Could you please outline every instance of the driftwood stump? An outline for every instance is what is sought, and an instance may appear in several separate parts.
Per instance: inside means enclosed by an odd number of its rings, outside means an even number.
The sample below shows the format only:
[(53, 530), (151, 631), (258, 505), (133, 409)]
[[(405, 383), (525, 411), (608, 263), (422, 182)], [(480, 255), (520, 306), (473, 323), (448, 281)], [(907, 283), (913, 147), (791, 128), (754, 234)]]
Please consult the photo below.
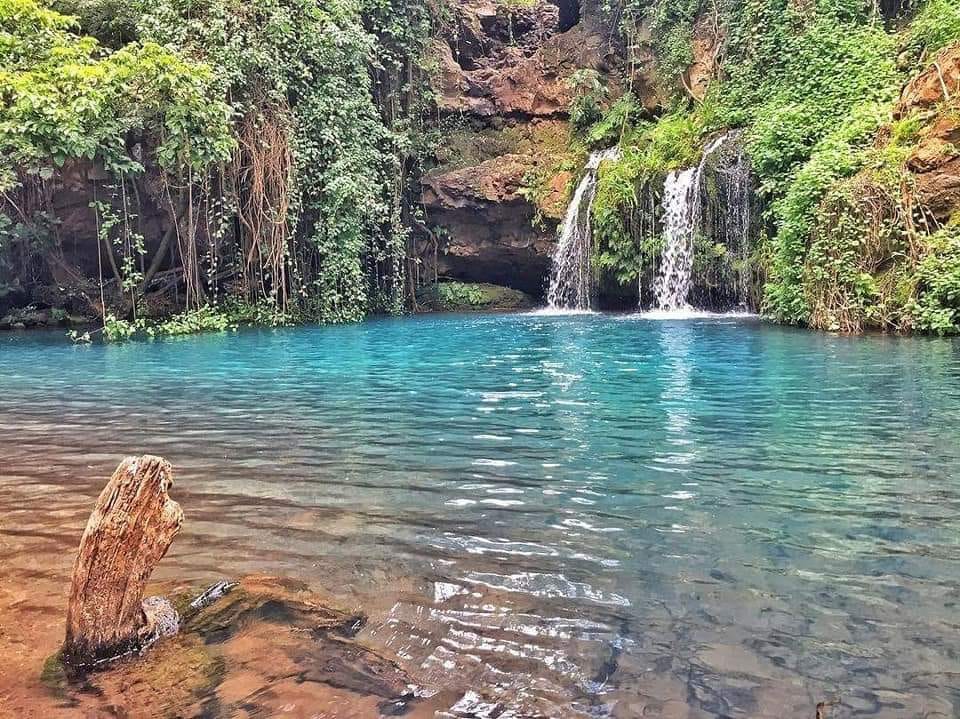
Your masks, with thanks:
[(151, 607), (142, 605), (144, 588), (155, 566), (165, 554), (183, 522), (183, 514), (179, 505), (167, 495), (174, 478), (170, 464), (160, 457), (146, 455), (123, 460), (100, 495), (82, 537), (73, 575), (68, 610), (63, 659), (70, 665), (83, 666), (139, 648), (156, 633)]

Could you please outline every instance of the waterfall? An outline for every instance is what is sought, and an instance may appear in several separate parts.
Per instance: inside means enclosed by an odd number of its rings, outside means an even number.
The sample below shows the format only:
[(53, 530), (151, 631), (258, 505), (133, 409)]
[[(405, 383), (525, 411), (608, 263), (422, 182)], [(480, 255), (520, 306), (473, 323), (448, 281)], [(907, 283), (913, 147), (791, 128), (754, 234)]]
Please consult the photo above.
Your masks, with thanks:
[(659, 310), (679, 310), (687, 307), (687, 298), (692, 282), (692, 277), (695, 225), (693, 208), (697, 201), (694, 196), (698, 194), (699, 167), (669, 173), (665, 181), (663, 203), (663, 231), (664, 247), (661, 257), (659, 272), (654, 282), (654, 295)]
[(615, 147), (591, 153), (587, 162), (585, 175), (578, 185), (566, 212), (560, 229), (558, 242), (552, 258), (552, 268), (547, 297), (550, 309), (591, 310), (594, 291), (593, 272), (591, 268), (592, 238), (590, 213), (596, 189), (597, 171), (602, 162), (619, 158), (619, 149)]
[[(694, 167), (669, 173), (665, 180), (662, 209), (663, 225), (662, 234), (664, 245), (653, 287), (657, 309), (670, 311), (690, 308), (688, 296), (694, 283), (695, 236), (705, 228), (705, 172), (712, 158), (731, 140), (738, 141), (738, 133), (730, 132), (715, 138), (705, 148), (700, 162)], [(710, 237), (716, 241), (722, 240), (726, 248), (737, 252), (738, 268), (736, 277), (730, 280), (740, 303), (746, 304), (749, 285), (747, 254), (749, 250), (750, 214), (750, 184), (749, 165), (737, 141), (732, 165), (729, 158), (721, 155), (714, 167), (719, 199), (710, 209), (713, 216)]]

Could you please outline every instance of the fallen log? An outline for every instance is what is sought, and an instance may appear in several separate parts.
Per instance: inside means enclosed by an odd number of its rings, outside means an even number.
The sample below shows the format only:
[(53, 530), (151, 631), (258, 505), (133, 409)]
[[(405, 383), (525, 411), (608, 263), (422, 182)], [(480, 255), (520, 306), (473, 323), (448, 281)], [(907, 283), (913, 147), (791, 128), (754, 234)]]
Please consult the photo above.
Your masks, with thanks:
[(160, 457), (146, 455), (123, 459), (100, 495), (82, 536), (72, 578), (62, 659), (67, 664), (78, 667), (87, 666), (137, 650), (170, 630), (172, 608), (155, 601), (144, 603), (144, 588), (157, 563), (162, 559), (182, 525), (184, 515), (179, 505), (167, 494), (174, 481), (171, 465)]

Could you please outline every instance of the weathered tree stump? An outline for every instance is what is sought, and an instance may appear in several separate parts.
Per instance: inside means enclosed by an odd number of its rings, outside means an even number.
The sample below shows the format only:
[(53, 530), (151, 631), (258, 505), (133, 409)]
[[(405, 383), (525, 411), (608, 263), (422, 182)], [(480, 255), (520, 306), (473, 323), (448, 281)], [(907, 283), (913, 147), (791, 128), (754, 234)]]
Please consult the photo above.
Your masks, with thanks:
[(160, 457), (146, 455), (123, 460), (100, 495), (82, 537), (73, 575), (68, 609), (63, 661), (75, 666), (83, 666), (136, 649), (150, 640), (158, 631), (155, 604), (143, 605), (144, 588), (155, 566), (164, 556), (183, 522), (183, 514), (179, 505), (167, 494), (174, 481), (171, 465)]

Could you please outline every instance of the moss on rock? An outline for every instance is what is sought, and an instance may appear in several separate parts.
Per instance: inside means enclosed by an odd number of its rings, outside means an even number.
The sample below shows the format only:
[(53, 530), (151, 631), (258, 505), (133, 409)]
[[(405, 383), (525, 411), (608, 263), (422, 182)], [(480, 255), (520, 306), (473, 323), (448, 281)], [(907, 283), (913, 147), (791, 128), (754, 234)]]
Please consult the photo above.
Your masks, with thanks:
[(536, 304), (531, 296), (519, 290), (487, 283), (468, 283), (453, 281), (435, 283), (423, 288), (417, 294), (417, 302), (421, 309), (427, 311), (485, 311), (530, 309)]

